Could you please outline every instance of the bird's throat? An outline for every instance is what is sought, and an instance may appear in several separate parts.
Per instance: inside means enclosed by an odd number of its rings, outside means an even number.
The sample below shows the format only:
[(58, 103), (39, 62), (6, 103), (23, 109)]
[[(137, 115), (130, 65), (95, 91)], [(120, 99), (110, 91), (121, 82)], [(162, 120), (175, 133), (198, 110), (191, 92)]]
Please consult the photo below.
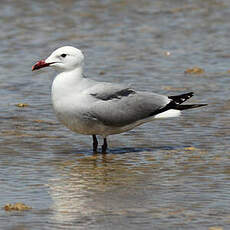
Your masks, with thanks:
[(74, 92), (77, 93), (78, 88), (80, 85), (81, 80), (82, 82), (83, 76), (82, 72), (83, 72), (82, 68), (78, 68), (71, 71), (68, 71), (60, 73), (56, 76), (52, 84), (52, 100), (58, 100)]

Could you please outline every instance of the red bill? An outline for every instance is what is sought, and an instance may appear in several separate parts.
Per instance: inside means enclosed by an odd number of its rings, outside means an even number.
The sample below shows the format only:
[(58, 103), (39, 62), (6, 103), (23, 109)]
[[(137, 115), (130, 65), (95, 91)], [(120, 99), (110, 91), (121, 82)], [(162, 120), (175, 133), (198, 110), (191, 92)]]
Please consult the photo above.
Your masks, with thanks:
[(53, 63), (46, 63), (45, 60), (41, 60), (39, 61), (34, 65), (32, 67), (32, 71), (37, 70), (48, 66)]

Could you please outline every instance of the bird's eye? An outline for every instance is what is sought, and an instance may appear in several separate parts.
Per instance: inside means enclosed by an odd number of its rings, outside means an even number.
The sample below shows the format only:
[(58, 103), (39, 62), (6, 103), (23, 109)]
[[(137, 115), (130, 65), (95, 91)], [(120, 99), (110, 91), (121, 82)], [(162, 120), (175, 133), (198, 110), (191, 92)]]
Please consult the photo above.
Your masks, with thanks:
[(68, 54), (61, 54), (61, 57), (65, 58), (67, 55)]

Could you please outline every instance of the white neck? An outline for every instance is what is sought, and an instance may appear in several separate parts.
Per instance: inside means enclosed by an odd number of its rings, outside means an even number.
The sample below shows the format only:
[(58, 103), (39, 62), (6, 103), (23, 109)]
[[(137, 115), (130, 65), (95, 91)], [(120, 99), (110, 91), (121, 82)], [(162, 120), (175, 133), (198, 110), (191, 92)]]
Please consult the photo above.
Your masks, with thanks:
[(53, 82), (52, 87), (52, 98), (53, 102), (60, 99), (67, 95), (68, 95), (72, 92), (76, 91), (79, 86), (80, 81), (83, 79), (83, 68), (81, 67), (79, 67), (75, 69), (70, 71), (66, 71), (61, 73), (56, 76)]
[(83, 68), (81, 66), (72, 70), (62, 72), (57, 75), (55, 79), (59, 77), (59, 78), (61, 77), (70, 79), (68, 80), (69, 82), (71, 78), (73, 80), (79, 79), (78, 80), (82, 78), (83, 76)]

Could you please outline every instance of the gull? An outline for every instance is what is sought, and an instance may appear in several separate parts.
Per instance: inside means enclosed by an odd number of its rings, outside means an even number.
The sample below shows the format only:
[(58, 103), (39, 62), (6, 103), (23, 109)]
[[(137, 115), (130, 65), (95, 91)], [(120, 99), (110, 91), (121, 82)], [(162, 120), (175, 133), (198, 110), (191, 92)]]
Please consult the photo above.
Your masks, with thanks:
[(107, 149), (107, 136), (122, 133), (132, 129), (144, 123), (152, 121), (156, 119), (163, 118), (178, 117), (182, 111), (207, 105), (207, 104), (181, 104), (193, 96), (193, 92), (183, 94), (174, 96), (167, 96), (149, 92), (137, 91), (132, 88), (123, 85), (106, 82), (99, 82), (88, 78), (83, 75), (83, 70), (84, 56), (80, 50), (71, 46), (65, 46), (55, 50), (47, 59), (39, 61), (32, 67), (32, 71), (47, 67), (51, 67), (58, 71), (58, 75), (54, 79), (52, 84), (51, 95), (54, 111), (59, 121), (71, 130), (77, 133), (87, 135), (92, 135), (93, 141), (93, 151), (97, 152), (98, 143), (97, 136), (98, 135), (103, 137), (102, 153), (106, 153)]

